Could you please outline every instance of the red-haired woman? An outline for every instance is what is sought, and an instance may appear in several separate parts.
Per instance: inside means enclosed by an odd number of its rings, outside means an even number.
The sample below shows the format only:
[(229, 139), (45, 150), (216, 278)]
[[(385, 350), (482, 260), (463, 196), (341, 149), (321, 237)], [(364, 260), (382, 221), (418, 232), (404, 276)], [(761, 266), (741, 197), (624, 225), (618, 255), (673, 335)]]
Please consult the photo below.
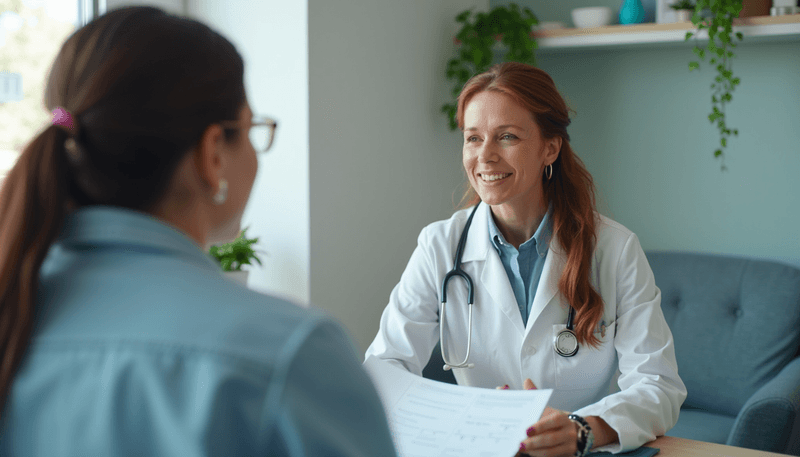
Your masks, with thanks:
[[(524, 64), (506, 62), (470, 79), (458, 98), (458, 122), (463, 134), (463, 165), (471, 187), (465, 197), (468, 207), (455, 213), (450, 219), (429, 224), (419, 235), (418, 244), (382, 316), (379, 333), (365, 355), (391, 361), (419, 375), (441, 336), (444, 360), (451, 366), (458, 383), (467, 386), (554, 389), (548, 408), (521, 443), (522, 455), (581, 455), (595, 449), (619, 452), (633, 449), (668, 431), (675, 423), (687, 390), (678, 375), (672, 336), (660, 309), (660, 293), (637, 237), (628, 229), (596, 212), (593, 180), (570, 146), (567, 127), (570, 122), (567, 106), (546, 72)], [(475, 306), (468, 306), (468, 281), (455, 275), (446, 287), (442, 280), (456, 266), (471, 278)]]

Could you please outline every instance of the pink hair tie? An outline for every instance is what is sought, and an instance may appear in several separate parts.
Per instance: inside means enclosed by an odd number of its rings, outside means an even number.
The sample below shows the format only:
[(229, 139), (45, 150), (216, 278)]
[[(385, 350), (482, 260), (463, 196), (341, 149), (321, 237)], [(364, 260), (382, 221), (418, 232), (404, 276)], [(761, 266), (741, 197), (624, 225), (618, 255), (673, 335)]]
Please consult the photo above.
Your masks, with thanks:
[(70, 130), (73, 130), (75, 125), (73, 117), (67, 110), (62, 107), (56, 107), (52, 112), (53, 119), (52, 124), (56, 126), (64, 127)]

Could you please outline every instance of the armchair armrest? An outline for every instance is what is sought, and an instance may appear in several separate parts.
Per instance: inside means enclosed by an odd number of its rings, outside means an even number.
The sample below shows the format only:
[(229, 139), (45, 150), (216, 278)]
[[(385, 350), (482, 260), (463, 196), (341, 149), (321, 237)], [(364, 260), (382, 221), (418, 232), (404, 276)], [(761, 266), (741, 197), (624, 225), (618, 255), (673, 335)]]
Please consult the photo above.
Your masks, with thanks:
[(793, 451), (795, 455), (800, 455), (800, 440), (797, 432), (800, 428), (800, 357), (796, 357), (779, 372), (780, 373), (754, 393), (748, 400), (739, 413), (728, 438), (727, 444), (729, 445), (780, 453), (788, 453)]

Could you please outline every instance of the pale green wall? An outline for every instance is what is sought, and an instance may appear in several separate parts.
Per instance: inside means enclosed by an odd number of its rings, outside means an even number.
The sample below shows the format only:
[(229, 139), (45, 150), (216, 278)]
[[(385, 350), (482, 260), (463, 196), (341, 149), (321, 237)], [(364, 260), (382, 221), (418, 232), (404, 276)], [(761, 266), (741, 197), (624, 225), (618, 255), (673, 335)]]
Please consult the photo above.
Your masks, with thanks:
[[(597, 184), (602, 211), (637, 233), (645, 249), (685, 250), (768, 257), (800, 265), (800, 45), (796, 41), (789, 43), (758, 43), (738, 46), (733, 70), (741, 79), (728, 112), (729, 126), (738, 128), (741, 134), (730, 142), (726, 161), (728, 171), (720, 172), (720, 162), (712, 157), (718, 140), (717, 131), (706, 119), (710, 106), (710, 85), (715, 74), (708, 68), (690, 73), (686, 66), (692, 55), (689, 45), (562, 53), (538, 51), (538, 65), (552, 75), (559, 89), (577, 112), (569, 129), (574, 149), (585, 161)], [(518, 3), (534, 10), (551, 11), (553, 2), (529, 1)], [(588, 6), (589, 2), (563, 1), (570, 6)]]

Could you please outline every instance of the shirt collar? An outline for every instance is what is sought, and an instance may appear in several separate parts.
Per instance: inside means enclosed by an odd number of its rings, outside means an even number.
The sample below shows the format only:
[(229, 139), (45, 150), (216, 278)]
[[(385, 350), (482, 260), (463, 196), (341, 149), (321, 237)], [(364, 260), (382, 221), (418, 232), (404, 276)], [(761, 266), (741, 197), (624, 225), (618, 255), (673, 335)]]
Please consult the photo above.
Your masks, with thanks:
[[(534, 246), (539, 256), (542, 257), (547, 253), (552, 235), (552, 203), (548, 209), (534, 235), (520, 246), (520, 250), (529, 249)], [(505, 239), (497, 227), (490, 210), (488, 220), (489, 232), (490, 238), (496, 250), (500, 253), (504, 245), (511, 246)]]
[(193, 240), (177, 229), (149, 214), (119, 207), (96, 205), (80, 208), (67, 215), (57, 243), (70, 244), (126, 246), (172, 252), (219, 271), (219, 265)]

